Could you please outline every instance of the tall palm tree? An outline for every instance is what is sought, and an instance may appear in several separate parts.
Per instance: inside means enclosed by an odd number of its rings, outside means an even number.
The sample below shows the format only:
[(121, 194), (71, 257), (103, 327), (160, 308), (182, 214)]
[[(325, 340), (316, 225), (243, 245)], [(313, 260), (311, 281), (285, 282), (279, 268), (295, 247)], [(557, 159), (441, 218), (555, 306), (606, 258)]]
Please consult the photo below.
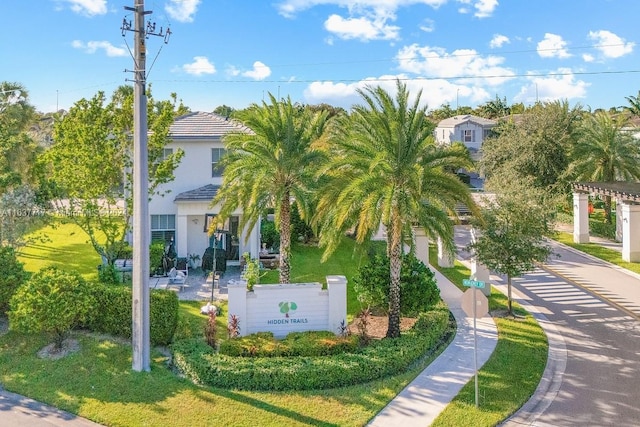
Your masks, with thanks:
[(640, 91), (638, 91), (638, 95), (636, 96), (631, 96), (625, 97), (629, 104), (628, 106), (623, 106), (623, 109), (629, 113), (633, 116), (635, 116), (640, 117)]
[[(581, 129), (581, 136), (571, 153), (571, 163), (569, 169), (570, 176), (575, 177), (576, 180), (608, 182), (634, 180), (640, 179), (640, 143), (634, 138), (629, 130), (623, 129), (627, 123), (626, 118), (620, 115), (614, 117), (607, 112), (602, 111), (592, 115), (588, 116)], [(611, 214), (611, 196), (605, 196), (605, 220), (609, 225), (612, 221)]]
[(254, 227), (270, 207), (274, 209), (280, 236), (280, 250), (279, 279), (281, 283), (290, 283), (291, 203), (296, 203), (303, 218), (309, 215), (309, 201), (314, 183), (313, 166), (321, 163), (324, 153), (312, 146), (322, 133), (326, 122), (326, 112), (313, 113), (310, 109), (292, 104), (290, 98), (280, 101), (269, 93), (270, 103), (254, 104), (245, 110), (237, 112), (235, 117), (250, 129), (252, 133), (232, 133), (223, 138), (228, 152), (221, 161), (224, 168), (223, 184), (213, 202), (221, 204), (220, 216), (225, 219), (238, 208), (242, 208), (241, 226)]
[(320, 244), (325, 246), (325, 257), (335, 250), (346, 230), (354, 229), (357, 242), (367, 241), (383, 224), (387, 231), (387, 250), (390, 260), (389, 321), (387, 337), (400, 336), (400, 274), (403, 243), (411, 243), (412, 226), (419, 225), (432, 237), (441, 237), (449, 252), (454, 252), (452, 215), (458, 202), (473, 208), (473, 203), (468, 188), (449, 170), (469, 165), (470, 161), (466, 151), (460, 146), (443, 147), (435, 145), (432, 135), (433, 125), (427, 120), (426, 107), (419, 107), (421, 92), (412, 103), (406, 85), (398, 81), (396, 98), (380, 87), (367, 87), (359, 92), (365, 104), (354, 106), (350, 115), (338, 117), (328, 137), (332, 157), (323, 173), (327, 181), (320, 194), (314, 221), (320, 228)]

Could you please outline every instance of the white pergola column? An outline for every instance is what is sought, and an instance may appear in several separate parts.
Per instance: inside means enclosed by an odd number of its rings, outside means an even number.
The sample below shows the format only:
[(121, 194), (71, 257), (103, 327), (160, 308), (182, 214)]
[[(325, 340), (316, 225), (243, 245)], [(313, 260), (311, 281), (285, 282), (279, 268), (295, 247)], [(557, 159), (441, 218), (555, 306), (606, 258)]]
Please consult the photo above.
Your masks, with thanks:
[(175, 249), (178, 257), (187, 257), (188, 253), (188, 227), (187, 216), (178, 214), (176, 217), (176, 236)]
[(623, 229), (622, 212), (622, 208), (623, 202), (619, 199), (615, 199), (616, 211), (616, 230), (615, 237), (616, 241), (621, 242), (623, 241)]
[(589, 243), (589, 229), (588, 206), (588, 193), (573, 193), (573, 203), (574, 225), (573, 239), (575, 243)]
[[(474, 257), (471, 261), (471, 265), (470, 267), (472, 280), (481, 281), (485, 282), (485, 288), (482, 289), (483, 295), (490, 296), (491, 292), (490, 275), (490, 271), (485, 265), (480, 262)], [(474, 244), (479, 237), (480, 231), (475, 228), (471, 228), (470, 232), (471, 234), (471, 240)]]
[(640, 262), (640, 205), (630, 204), (622, 204), (622, 226), (623, 230), (622, 245), (622, 260), (629, 262)]
[(425, 232), (423, 228), (419, 227), (414, 227), (413, 229), (416, 247), (416, 257), (421, 261), (427, 266), (429, 266), (429, 239)]
[(444, 247), (442, 239), (439, 236), (437, 240), (438, 250), (438, 265), (441, 267), (449, 268), (454, 266), (453, 254), (446, 251)]

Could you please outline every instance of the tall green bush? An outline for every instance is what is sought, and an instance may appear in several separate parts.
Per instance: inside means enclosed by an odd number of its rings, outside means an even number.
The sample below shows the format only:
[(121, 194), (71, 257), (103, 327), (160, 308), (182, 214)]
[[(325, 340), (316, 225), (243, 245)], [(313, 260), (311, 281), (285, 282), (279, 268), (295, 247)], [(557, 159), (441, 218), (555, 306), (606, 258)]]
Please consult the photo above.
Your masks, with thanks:
[(0, 271), (3, 271), (0, 275), (0, 315), (4, 313), (8, 310), (10, 300), (20, 286), (28, 279), (29, 275), (24, 269), (22, 263), (18, 261), (14, 249), (11, 247), (6, 247), (2, 246), (0, 249)]
[[(439, 301), (439, 290), (432, 271), (412, 254), (404, 254), (402, 261), (400, 284), (400, 311), (403, 316), (414, 316), (421, 311), (425, 311)], [(369, 262), (360, 268), (353, 279), (355, 292), (363, 306), (384, 311), (388, 311), (388, 298), (390, 281), (389, 270), (389, 259), (386, 255), (374, 254)]]
[[(120, 286), (113, 286), (97, 285), (92, 287), (96, 302), (96, 308), (89, 317), (85, 326), (94, 331), (105, 333), (130, 339), (132, 335), (132, 291), (130, 287)], [(153, 345), (166, 345), (172, 341), (178, 322), (178, 311), (179, 301), (175, 292), (166, 290), (152, 290), (150, 296), (150, 340)]]
[(52, 333), (56, 347), (61, 348), (64, 340), (69, 332), (73, 327), (86, 320), (91, 310), (95, 308), (95, 300), (85, 280), (76, 272), (66, 272), (56, 267), (52, 266), (43, 268), (17, 290), (10, 302), (9, 320), (11, 329), (29, 333)]

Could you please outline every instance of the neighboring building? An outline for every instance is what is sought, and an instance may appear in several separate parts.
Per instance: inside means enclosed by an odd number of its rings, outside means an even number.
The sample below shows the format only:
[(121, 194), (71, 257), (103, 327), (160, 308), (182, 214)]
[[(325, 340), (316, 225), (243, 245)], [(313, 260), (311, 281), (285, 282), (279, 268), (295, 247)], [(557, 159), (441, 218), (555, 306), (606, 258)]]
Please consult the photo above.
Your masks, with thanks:
[[(219, 206), (211, 206), (211, 202), (222, 184), (223, 169), (218, 164), (225, 150), (221, 137), (230, 132), (251, 132), (248, 128), (232, 120), (213, 113), (194, 112), (176, 118), (169, 131), (170, 142), (165, 146), (165, 153), (169, 154), (180, 148), (184, 151), (184, 157), (174, 172), (175, 179), (157, 189), (162, 195), (155, 195), (148, 204), (151, 217), (151, 240), (169, 242), (173, 239), (178, 257), (186, 257), (190, 254), (198, 254), (201, 258), (206, 249), (213, 245), (214, 239), (207, 234), (207, 228), (219, 210)], [(238, 211), (225, 222), (218, 247), (227, 250), (227, 262), (232, 265), (240, 262), (242, 253), (249, 252), (253, 258), (259, 257), (260, 243), (259, 226), (252, 230), (240, 230), (239, 224), (242, 213)]]
[(489, 134), (492, 128), (498, 125), (496, 121), (472, 115), (458, 115), (439, 122), (434, 132), (434, 135), (437, 142), (443, 144), (449, 144), (456, 141), (461, 141), (469, 148), (472, 153), (476, 153), (480, 151), (483, 142)]

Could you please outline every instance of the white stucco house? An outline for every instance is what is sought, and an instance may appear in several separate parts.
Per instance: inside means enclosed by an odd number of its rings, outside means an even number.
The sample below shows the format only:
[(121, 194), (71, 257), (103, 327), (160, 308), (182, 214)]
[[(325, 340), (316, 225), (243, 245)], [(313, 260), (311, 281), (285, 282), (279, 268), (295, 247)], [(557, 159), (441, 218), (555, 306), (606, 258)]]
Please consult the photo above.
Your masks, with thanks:
[(472, 153), (476, 153), (480, 151), (483, 142), (489, 134), (492, 128), (498, 125), (496, 121), (472, 115), (458, 115), (445, 119), (439, 122), (434, 132), (434, 136), (436, 141), (441, 144), (449, 144), (456, 141), (461, 141), (469, 148)]
[[(174, 172), (175, 180), (158, 188), (160, 195), (154, 195), (149, 204), (151, 231), (151, 241), (161, 241), (168, 242), (173, 239), (178, 257), (186, 257), (191, 254), (198, 254), (201, 258), (206, 249), (213, 245), (213, 239), (207, 234), (207, 227), (219, 211), (219, 206), (211, 206), (211, 202), (221, 185), (223, 172), (218, 163), (225, 150), (222, 138), (226, 133), (237, 131), (250, 132), (248, 128), (239, 123), (214, 113), (194, 112), (176, 118), (169, 131), (170, 142), (165, 146), (165, 155), (181, 148), (184, 152), (184, 156)], [(218, 234), (220, 241), (218, 245), (227, 251), (227, 263), (231, 265), (238, 264), (244, 252), (249, 252), (253, 258), (259, 257), (260, 243), (259, 227), (249, 230), (240, 229), (239, 224), (242, 213), (238, 212), (227, 220), (223, 227), (224, 233)]]

